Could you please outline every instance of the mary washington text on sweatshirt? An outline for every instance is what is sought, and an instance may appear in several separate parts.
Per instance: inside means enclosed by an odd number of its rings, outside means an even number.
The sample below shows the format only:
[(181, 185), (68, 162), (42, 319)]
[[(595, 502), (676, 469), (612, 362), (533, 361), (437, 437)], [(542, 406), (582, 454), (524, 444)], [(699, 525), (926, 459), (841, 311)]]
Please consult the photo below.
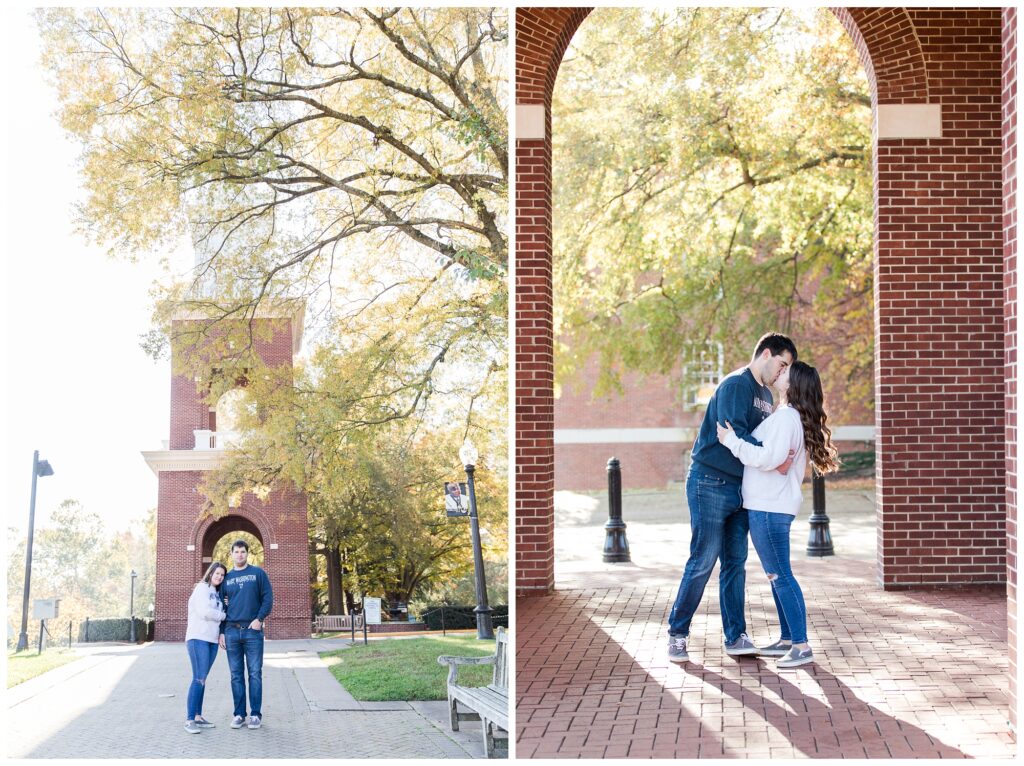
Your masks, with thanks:
[(707, 474), (734, 484), (741, 484), (743, 477), (743, 463), (718, 441), (716, 423), (730, 423), (739, 438), (759, 446), (760, 442), (751, 436), (754, 429), (772, 413), (773, 401), (770, 387), (758, 384), (750, 369), (746, 367), (731, 373), (722, 380), (709, 402), (692, 451), (691, 459), (694, 466)]
[(262, 623), (271, 610), (273, 602), (273, 596), (270, 581), (264, 570), (254, 565), (249, 565), (242, 569), (233, 569), (227, 573), (221, 587), (221, 593), (227, 602), (226, 609), (227, 613), (226, 622), (248, 624), (258, 618)]

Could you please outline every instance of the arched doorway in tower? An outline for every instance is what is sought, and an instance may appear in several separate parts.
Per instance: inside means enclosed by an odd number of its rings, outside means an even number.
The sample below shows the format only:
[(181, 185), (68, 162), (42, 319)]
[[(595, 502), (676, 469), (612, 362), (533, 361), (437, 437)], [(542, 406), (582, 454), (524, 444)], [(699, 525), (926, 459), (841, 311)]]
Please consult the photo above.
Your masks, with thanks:
[(233, 563), (232, 550), (235, 542), (244, 541), (248, 547), (247, 563), (264, 568), (265, 557), (263, 544), (258, 535), (244, 530), (228, 532), (215, 542), (209, 556), (204, 553), (203, 560), (204, 566), (208, 566), (211, 562), (216, 561), (224, 564), (230, 569)]
[[(783, 331), (796, 341), (801, 359), (815, 365), (822, 375), (836, 439), (859, 472), (843, 480), (854, 487), (858, 521), (844, 532), (848, 554), (853, 533), (864, 556), (874, 559), (874, 414), (872, 256), (871, 88), (852, 41), (834, 14), (826, 10), (685, 8), (667, 10), (604, 8), (593, 10), (577, 29), (559, 67), (552, 96), (552, 233), (555, 395), (554, 406), (555, 586), (571, 587), (602, 554), (607, 459), (620, 459), (627, 525), (649, 525), (665, 545), (663, 562), (647, 543), (637, 551), (638, 563), (682, 567), (688, 534), (684, 485), (692, 445), (708, 399), (724, 375), (748, 362), (757, 338), (766, 331)], [(794, 530), (794, 545), (805, 546), (810, 502)]]
[(248, 563), (266, 568), (265, 544), (264, 536), (259, 527), (254, 521), (239, 513), (230, 513), (214, 521), (202, 533), (202, 540), (198, 547), (201, 552), (201, 562), (204, 569), (213, 561), (218, 560), (230, 569), (232, 565), (230, 554), (231, 546), (235, 540), (242, 539), (249, 543), (249, 552)]

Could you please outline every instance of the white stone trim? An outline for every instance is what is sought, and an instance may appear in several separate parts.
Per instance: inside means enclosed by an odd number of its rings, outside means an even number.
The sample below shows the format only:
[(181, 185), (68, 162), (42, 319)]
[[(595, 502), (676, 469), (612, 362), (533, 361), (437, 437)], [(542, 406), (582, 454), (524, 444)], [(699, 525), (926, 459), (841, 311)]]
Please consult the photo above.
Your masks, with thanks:
[(145, 451), (141, 453), (147, 464), (155, 474), (166, 471), (203, 471), (215, 469), (222, 461), (224, 457), (224, 450), (209, 450), (205, 451), (183, 450), (163, 450), (159, 451)]
[[(668, 443), (692, 443), (697, 435), (697, 427), (679, 428), (602, 428), (554, 429), (554, 444), (635, 444)], [(832, 431), (833, 441), (873, 441), (875, 437), (875, 427), (867, 425), (836, 426)]]
[(876, 120), (877, 138), (882, 139), (915, 138), (942, 138), (942, 117), (940, 104), (879, 104), (876, 110)]
[(515, 113), (516, 124), (515, 131), (516, 140), (545, 140), (545, 109), (543, 104), (516, 104)]

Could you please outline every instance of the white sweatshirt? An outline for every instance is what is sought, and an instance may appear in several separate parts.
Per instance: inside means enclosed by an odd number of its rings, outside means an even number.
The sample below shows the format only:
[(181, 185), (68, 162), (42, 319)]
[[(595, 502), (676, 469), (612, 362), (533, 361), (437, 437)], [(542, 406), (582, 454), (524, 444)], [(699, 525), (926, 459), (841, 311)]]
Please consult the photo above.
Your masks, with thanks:
[(185, 640), (196, 639), (214, 643), (218, 643), (220, 622), (225, 618), (225, 612), (221, 601), (216, 589), (204, 582), (200, 582), (195, 588), (188, 602), (188, 620)]
[[(788, 404), (777, 410), (754, 429), (751, 435), (763, 444), (759, 447), (740, 439), (733, 432), (727, 436), (724, 444), (744, 465), (742, 488), (743, 508), (754, 510), (797, 515), (803, 500), (801, 486), (805, 474), (807, 458), (802, 425), (797, 411)], [(784, 476), (773, 470), (785, 461), (790, 450), (795, 450), (792, 466)]]

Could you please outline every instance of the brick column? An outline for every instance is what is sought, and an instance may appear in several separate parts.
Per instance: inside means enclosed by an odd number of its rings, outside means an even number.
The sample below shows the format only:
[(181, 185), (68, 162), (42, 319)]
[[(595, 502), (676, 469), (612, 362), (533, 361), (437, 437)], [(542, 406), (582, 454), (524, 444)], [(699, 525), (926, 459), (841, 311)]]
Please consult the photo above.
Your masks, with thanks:
[(582, 8), (542, 9), (518, 8), (516, 14), (516, 105), (542, 105), (544, 113), (543, 139), (516, 140), (516, 253), (515, 278), (516, 460), (516, 592), (520, 595), (549, 592), (554, 583), (554, 444), (553, 345), (552, 324), (551, 135), (550, 105), (555, 73), (570, 38), (590, 9)]
[(1017, 327), (1018, 305), (1016, 271), (1017, 242), (1016, 235), (1017, 218), (1016, 199), (1016, 25), (1016, 8), (1002, 8), (1002, 158), (1004, 297), (1006, 446), (1007, 560), (1008, 631), (1010, 698), (1010, 725), (1016, 732), (1017, 676), (1017, 440)]

